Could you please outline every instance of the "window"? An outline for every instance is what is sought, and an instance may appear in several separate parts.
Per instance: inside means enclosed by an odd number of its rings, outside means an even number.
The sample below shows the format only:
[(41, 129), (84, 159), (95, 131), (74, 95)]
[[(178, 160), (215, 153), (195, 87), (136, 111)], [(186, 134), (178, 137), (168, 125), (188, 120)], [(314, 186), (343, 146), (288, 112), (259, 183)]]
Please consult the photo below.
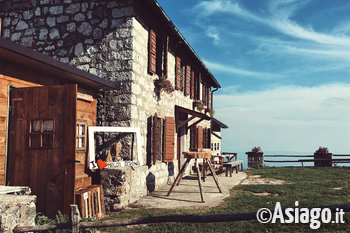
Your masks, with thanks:
[(150, 29), (149, 33), (148, 54), (148, 70), (149, 74), (156, 74), (160, 77), (161, 76), (167, 77), (168, 73), (168, 60), (169, 40), (169, 36), (163, 37), (156, 33), (154, 29)]
[(190, 98), (193, 99), (195, 98), (195, 73), (193, 69), (191, 72), (190, 84), (191, 82), (190, 87)]
[(80, 122), (77, 123), (76, 136), (76, 149), (81, 150), (85, 150), (86, 148), (86, 123)]
[(156, 72), (156, 59), (157, 49), (156, 44), (157, 40), (155, 31), (152, 28), (149, 33), (149, 39), (148, 54), (149, 58), (148, 65), (148, 72), (151, 74), (155, 74)]
[(182, 74), (181, 69), (181, 58), (177, 56), (176, 56), (175, 73), (175, 86), (176, 90), (181, 90), (181, 81), (182, 77), (181, 79)]
[(191, 83), (191, 66), (187, 65), (184, 67), (186, 67), (185, 80), (184, 84), (185, 84), (184, 92), (186, 96), (190, 95), (191, 85), (190, 87)]
[(54, 120), (52, 119), (46, 119), (44, 120), (31, 120), (30, 122), (29, 137), (29, 148), (53, 148), (54, 144)]

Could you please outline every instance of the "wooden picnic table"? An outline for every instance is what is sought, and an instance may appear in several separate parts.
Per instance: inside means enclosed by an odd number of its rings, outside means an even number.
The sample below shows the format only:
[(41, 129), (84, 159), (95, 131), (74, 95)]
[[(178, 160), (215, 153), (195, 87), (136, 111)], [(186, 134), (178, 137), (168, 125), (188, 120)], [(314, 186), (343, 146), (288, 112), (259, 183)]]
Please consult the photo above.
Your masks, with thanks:
[(181, 168), (180, 171), (171, 187), (167, 195), (168, 196), (170, 195), (176, 185), (179, 185), (184, 175), (186, 169), (188, 165), (192, 159), (195, 159), (195, 164), (198, 182), (201, 198), (202, 202), (205, 202), (203, 191), (201, 178), (200, 171), (197, 161), (199, 159), (203, 159), (203, 164), (208, 163), (209, 164), (209, 168), (212, 174), (213, 178), (220, 193), (222, 193), (222, 190), (215, 172), (213, 169), (211, 161), (212, 154), (211, 156), (211, 151), (206, 151), (204, 152), (183, 152), (184, 156), (186, 159), (186, 161)]

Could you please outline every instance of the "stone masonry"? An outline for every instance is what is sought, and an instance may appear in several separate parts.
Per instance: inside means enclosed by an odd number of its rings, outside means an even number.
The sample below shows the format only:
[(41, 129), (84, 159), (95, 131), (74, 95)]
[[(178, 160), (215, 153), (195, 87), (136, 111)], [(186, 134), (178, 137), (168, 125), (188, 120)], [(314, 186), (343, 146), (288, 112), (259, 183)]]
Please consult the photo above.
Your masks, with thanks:
[[(0, 232), (12, 232), (15, 226), (19, 225), (22, 226), (35, 226), (36, 206), (36, 196), (30, 195), (30, 188), (21, 187), (21, 191), (15, 191), (14, 194), (11, 193), (11, 189), (5, 186), (0, 186), (0, 193), (10, 193), (12, 194), (0, 194)], [(17, 187), (11, 187), (13, 189)]]
[[(176, 90), (173, 94), (161, 93), (160, 97), (156, 95), (154, 81), (159, 77), (148, 74), (148, 48), (149, 26), (134, 10), (132, 0), (106, 1), (108, 0), (37, 0), (0, 0), (0, 16), (3, 20), (2, 31), (2, 36), (18, 43), (36, 50), (95, 75), (115, 82), (118, 88), (114, 90), (100, 92), (98, 96), (97, 115), (97, 126), (107, 126), (140, 127), (142, 138), (141, 142), (143, 161), (146, 161), (147, 131), (147, 118), (157, 113), (158, 117), (175, 116), (175, 104), (192, 110), (192, 100), (182, 92)], [(106, 205), (107, 210), (114, 210), (124, 207), (147, 194), (147, 190), (153, 190), (146, 186), (152, 184), (154, 190), (167, 183), (169, 176), (167, 164), (158, 161), (156, 165), (121, 169), (117, 170), (106, 170), (101, 172), (102, 182), (104, 186)], [(168, 79), (175, 85), (175, 52), (171, 47), (168, 56)], [(189, 146), (189, 135), (183, 135), (182, 142), (186, 151)], [(110, 136), (101, 134), (97, 138), (97, 144), (101, 144)], [(121, 156), (127, 157), (131, 149), (125, 146)], [(210, 127), (210, 123), (204, 121), (200, 124), (205, 127)], [(177, 174), (177, 162), (176, 157), (174, 161), (175, 175)], [(130, 139), (126, 138), (124, 142), (127, 146)]]

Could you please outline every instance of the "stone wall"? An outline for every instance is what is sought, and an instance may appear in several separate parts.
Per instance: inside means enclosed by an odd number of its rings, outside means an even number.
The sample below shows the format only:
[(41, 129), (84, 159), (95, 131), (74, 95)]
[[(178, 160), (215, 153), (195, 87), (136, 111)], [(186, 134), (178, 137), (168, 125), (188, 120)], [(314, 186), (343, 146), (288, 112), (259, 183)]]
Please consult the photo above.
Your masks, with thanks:
[(104, 189), (104, 199), (107, 212), (108, 211), (115, 211), (119, 209), (123, 208), (136, 201), (147, 194), (147, 192), (152, 191), (158, 188), (159, 183), (165, 183), (168, 176), (167, 167), (166, 163), (162, 163), (157, 166), (152, 166), (149, 170), (147, 166), (135, 167), (129, 167), (118, 169), (105, 169), (101, 171), (101, 183)]
[(0, 193), (7, 192), (11, 192), (10, 188), (12, 188), (13, 193), (19, 194), (21, 195), (13, 195), (15, 194), (8, 195), (6, 194), (0, 195), (0, 232), (12, 232), (13, 228), (18, 225), (23, 226), (35, 226), (36, 206), (36, 196), (28, 195), (22, 195), (25, 194), (29, 194), (31, 189), (25, 188), (21, 188), (19, 191), (14, 189), (17, 187), (8, 187), (0, 186)]

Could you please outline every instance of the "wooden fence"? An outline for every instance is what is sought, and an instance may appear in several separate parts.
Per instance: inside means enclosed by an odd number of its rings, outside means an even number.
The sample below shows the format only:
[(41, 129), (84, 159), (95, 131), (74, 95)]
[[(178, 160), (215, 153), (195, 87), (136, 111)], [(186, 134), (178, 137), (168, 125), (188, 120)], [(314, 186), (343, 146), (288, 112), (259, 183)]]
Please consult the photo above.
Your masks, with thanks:
[[(350, 154), (333, 154), (333, 158), (331, 159), (314, 159), (314, 155), (264, 155), (264, 163), (299, 163), (299, 161), (303, 167), (305, 163), (319, 161), (330, 161), (335, 165), (337, 165), (339, 163), (350, 163)], [(266, 157), (271, 158), (297, 158), (293, 160), (265, 160)], [(298, 159), (298, 158), (302, 158), (304, 159)], [(344, 157), (348, 157), (349, 158), (344, 158)]]
[[(207, 215), (205, 216), (183, 215), (165, 216), (159, 216), (143, 218), (139, 218), (108, 220), (103, 220), (96, 222), (80, 222), (81, 218), (77, 205), (71, 205), (71, 222), (64, 224), (49, 225), (27, 226), (17, 226), (13, 231), (14, 233), (29, 232), (43, 232), (52, 231), (60, 229), (71, 229), (71, 232), (76, 233), (83, 229), (114, 227), (132, 225), (146, 224), (178, 222), (179, 223), (202, 223), (225, 222), (244, 221), (253, 220), (257, 220), (257, 212), (238, 214)], [(329, 208), (333, 213), (339, 211), (339, 209), (343, 209), (344, 212), (350, 212), (350, 204), (339, 205), (318, 207), (312, 207), (314, 208), (322, 208), (320, 209)]]

